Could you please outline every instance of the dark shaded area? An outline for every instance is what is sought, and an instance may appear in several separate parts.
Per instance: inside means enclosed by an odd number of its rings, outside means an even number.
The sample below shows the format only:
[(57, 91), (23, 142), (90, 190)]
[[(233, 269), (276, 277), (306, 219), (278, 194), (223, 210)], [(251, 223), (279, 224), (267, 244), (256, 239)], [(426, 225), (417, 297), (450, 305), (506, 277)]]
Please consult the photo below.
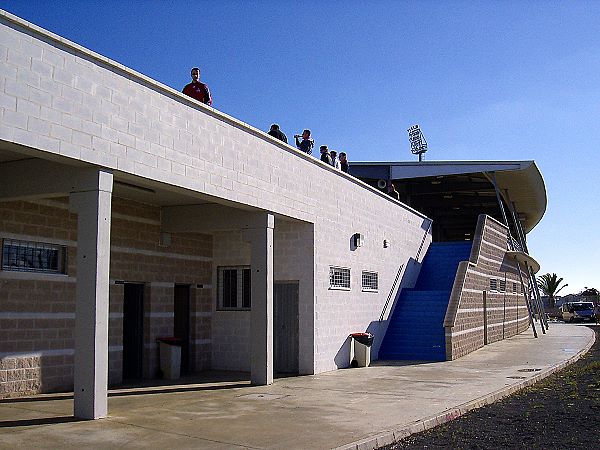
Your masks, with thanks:
[(409, 449), (510, 449), (518, 448), (539, 449), (555, 449), (596, 448), (600, 442), (600, 428), (597, 423), (600, 412), (600, 327), (592, 327), (596, 334), (596, 341), (588, 353), (577, 362), (533, 385), (503, 400), (471, 412), (451, 422), (421, 433), (413, 435), (398, 443), (381, 448), (386, 450)]
[(45, 425), (65, 423), (82, 421), (84, 419), (79, 419), (72, 416), (61, 416), (57, 417), (43, 418), (31, 419), (27, 419), (8, 421), (0, 421), (0, 428), (7, 427), (36, 426), (39, 425)]
[[(494, 186), (484, 173), (475, 172), (464, 174), (450, 174), (435, 176), (416, 177), (393, 179), (393, 183), (399, 194), (399, 200), (417, 210), (433, 220), (432, 227), (433, 242), (459, 241), (472, 238), (480, 214), (487, 214), (503, 223), (503, 219), (499, 206)], [(355, 165), (350, 165), (350, 173), (375, 188), (385, 192), (385, 188), (381, 189), (378, 185), (379, 180), (388, 178), (389, 167), (362, 167)], [(376, 170), (382, 173), (371, 173)], [(517, 235), (513, 229), (513, 236)]]

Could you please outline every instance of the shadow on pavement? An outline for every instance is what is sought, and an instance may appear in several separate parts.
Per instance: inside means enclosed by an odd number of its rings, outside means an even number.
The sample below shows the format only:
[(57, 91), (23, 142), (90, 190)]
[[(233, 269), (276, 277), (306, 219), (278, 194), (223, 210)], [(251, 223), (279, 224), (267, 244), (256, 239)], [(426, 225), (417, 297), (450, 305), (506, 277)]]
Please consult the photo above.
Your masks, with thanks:
[(74, 422), (82, 421), (84, 419), (79, 419), (72, 416), (61, 416), (59, 417), (40, 418), (34, 419), (26, 419), (7, 421), (0, 421), (0, 428), (9, 427), (16, 427), (31, 426), (46, 425), (63, 423)]

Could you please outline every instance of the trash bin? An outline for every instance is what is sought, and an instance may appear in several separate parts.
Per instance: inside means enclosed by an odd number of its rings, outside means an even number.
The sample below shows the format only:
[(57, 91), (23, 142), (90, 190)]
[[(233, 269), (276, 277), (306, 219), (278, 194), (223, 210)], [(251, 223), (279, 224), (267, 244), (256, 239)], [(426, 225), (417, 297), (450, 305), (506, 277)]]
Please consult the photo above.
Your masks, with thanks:
[(351, 350), (353, 357), (351, 363), (351, 367), (368, 367), (370, 364), (370, 351), (373, 341), (373, 334), (369, 333), (353, 333), (349, 335), (352, 339)]
[(160, 368), (164, 379), (177, 379), (180, 377), (181, 359), (181, 339), (173, 337), (162, 337), (157, 339), (159, 343)]

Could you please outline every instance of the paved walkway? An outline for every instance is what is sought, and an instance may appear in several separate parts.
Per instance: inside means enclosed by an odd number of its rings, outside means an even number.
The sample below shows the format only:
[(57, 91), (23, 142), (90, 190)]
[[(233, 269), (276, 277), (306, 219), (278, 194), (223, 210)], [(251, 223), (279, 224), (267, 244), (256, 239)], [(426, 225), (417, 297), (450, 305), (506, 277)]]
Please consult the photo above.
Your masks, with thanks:
[(516, 337), (490, 345), (456, 361), (416, 364), (378, 363), (372, 367), (340, 370), (317, 375), (277, 379), (272, 386), (250, 386), (245, 374), (208, 374), (204, 380), (194, 379), (196, 383), (112, 390), (109, 399), (109, 418), (96, 421), (76, 421), (72, 418), (73, 402), (71, 394), (43, 395), (25, 399), (0, 400), (0, 448), (57, 448), (68, 449), (95, 448), (198, 448), (221, 449), (260, 448), (312, 449), (345, 448), (372, 448), (457, 417), (469, 410), (497, 399), (578, 359), (593, 343), (594, 335), (588, 327), (551, 323), (549, 333), (535, 340), (530, 331)]

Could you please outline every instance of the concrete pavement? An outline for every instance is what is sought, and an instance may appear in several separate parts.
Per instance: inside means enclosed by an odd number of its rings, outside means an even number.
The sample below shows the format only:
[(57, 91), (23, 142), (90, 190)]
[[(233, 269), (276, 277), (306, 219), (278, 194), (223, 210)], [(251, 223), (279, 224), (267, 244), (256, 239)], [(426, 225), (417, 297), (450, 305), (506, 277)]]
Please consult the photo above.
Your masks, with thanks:
[(559, 369), (583, 355), (594, 342), (594, 334), (588, 327), (551, 322), (549, 332), (535, 340), (530, 331), (510, 339), (492, 344), (455, 361), (424, 363), (377, 362), (372, 367), (340, 370), (317, 375), (276, 379), (271, 386), (250, 386), (248, 374), (208, 373), (177, 385), (151, 386), (110, 391), (108, 418), (95, 421), (76, 421), (72, 418), (73, 404), (72, 394), (51, 394), (19, 399), (0, 400), (0, 448), (161, 448), (200, 448), (215, 449), (258, 448), (314, 449), (343, 448), (373, 448), (460, 416), (469, 410), (494, 401)]

